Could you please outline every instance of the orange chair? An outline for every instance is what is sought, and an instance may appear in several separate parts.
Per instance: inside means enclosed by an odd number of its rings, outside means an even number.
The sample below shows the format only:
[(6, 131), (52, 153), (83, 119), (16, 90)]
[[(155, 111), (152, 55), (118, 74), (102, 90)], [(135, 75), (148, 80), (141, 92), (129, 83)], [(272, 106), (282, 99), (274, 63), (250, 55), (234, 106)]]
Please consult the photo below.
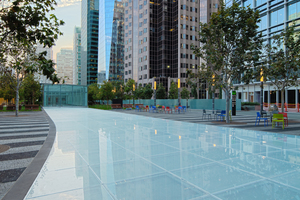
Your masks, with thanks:
[(285, 126), (288, 126), (288, 118), (287, 113), (284, 113), (280, 112), (277, 114), (282, 114), (284, 118), (284, 122)]

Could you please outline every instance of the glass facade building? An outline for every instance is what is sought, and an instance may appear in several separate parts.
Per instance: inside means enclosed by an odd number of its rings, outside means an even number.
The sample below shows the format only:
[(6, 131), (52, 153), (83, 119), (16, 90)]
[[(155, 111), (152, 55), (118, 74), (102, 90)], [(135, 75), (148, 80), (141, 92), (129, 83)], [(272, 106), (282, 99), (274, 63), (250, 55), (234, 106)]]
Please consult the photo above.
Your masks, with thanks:
[[(236, 1), (242, 6), (249, 6), (252, 8), (260, 11), (260, 20), (258, 31), (262, 33), (264, 40), (265, 44), (273, 45), (272, 36), (282, 32), (286, 28), (293, 25), (295, 23), (298, 27), (300, 16), (300, 0), (293, 1), (285, 0), (245, 0), (243, 1)], [(251, 83), (246, 86), (243, 83), (235, 82), (235, 86), (238, 86), (238, 91), (237, 89), (238, 97), (244, 102), (260, 102), (261, 88), (257, 85), (261, 83), (257, 79), (257, 82)], [(281, 103), (281, 92), (279, 91), (267, 81), (264, 85), (263, 90), (263, 101), (266, 103)], [(286, 90), (284, 94), (285, 102), (292, 104), (299, 103), (300, 101), (300, 95), (299, 91), (297, 87), (291, 87)], [(231, 5), (230, 0), (226, 2), (228, 6)], [(296, 31), (298, 28), (296, 26)]]
[(99, 57), (98, 66), (98, 77), (102, 77), (98, 80), (98, 84), (103, 82), (103, 75), (105, 72), (105, 78), (108, 80), (122, 80), (124, 73), (124, 4), (123, 0), (100, 0), (99, 5), (99, 27), (102, 27), (99, 30), (99, 36), (98, 59)]
[(82, 0), (81, 7), (81, 78), (82, 76), (81, 85), (89, 85), (93, 83), (97, 83), (98, 61), (98, 33), (99, 11), (99, 0)]
[(73, 84), (77, 85), (81, 85), (81, 28), (79, 27), (75, 27), (74, 30), (73, 47)]
[(44, 84), (43, 87), (43, 106), (46, 107), (53, 107), (57, 106), (61, 107), (66, 106), (78, 106), (85, 107), (88, 105), (87, 94), (87, 86), (73, 85), (50, 84), (49, 84)]

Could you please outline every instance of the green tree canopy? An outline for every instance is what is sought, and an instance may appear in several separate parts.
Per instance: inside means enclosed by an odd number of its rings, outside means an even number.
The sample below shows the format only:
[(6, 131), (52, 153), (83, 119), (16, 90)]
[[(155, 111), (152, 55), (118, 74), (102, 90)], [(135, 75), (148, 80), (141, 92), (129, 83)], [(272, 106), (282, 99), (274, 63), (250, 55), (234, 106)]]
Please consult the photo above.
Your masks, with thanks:
[(199, 70), (199, 73), (203, 75), (205, 81), (212, 82), (213, 73), (216, 80), (221, 80), (220, 84), (225, 92), (226, 94), (226, 122), (230, 124), (229, 115), (229, 99), (230, 97), (229, 92), (233, 89), (233, 84), (232, 80), (241, 80), (241, 74), (246, 73), (250, 67), (255, 67), (259, 59), (259, 54), (262, 44), (262, 37), (257, 31), (259, 19), (259, 10), (255, 11), (249, 7), (245, 8), (234, 2), (229, 8), (222, 3), (217, 13), (213, 13), (208, 23), (200, 23), (199, 41), (201, 42), (201, 46), (195, 49), (194, 53), (204, 61)]
[(178, 89), (176, 84), (172, 81), (171, 80), (171, 85), (169, 91), (169, 99), (178, 99)]
[(165, 99), (166, 97), (166, 90), (162, 83), (160, 83), (157, 90), (156, 91), (156, 99)]
[(7, 73), (3, 73), (1, 74), (0, 75), (0, 98), (3, 98), (9, 102), (15, 97), (15, 92), (12, 87), (15, 83), (13, 82), (12, 84), (11, 80), (15, 80), (12, 74)]
[(132, 99), (133, 97), (133, 85), (136, 85), (135, 81), (132, 79), (130, 79), (130, 81), (129, 79), (125, 85), (125, 90), (124, 88), (125, 94), (125, 99)]
[(188, 89), (184, 87), (181, 92), (181, 98), (184, 99), (189, 99), (190, 95), (190, 93)]
[(20, 89), (21, 98), (23, 98), (26, 102), (27, 100), (27, 104), (35, 104), (36, 100), (40, 97), (41, 93), (41, 86), (37, 80), (35, 80), (35, 78), (33, 74), (30, 74), (25, 77), (22, 85)]
[(92, 104), (94, 104), (96, 100), (99, 100), (100, 98), (100, 89), (97, 83), (94, 83), (88, 86), (88, 101)]
[(105, 80), (101, 86), (100, 89), (100, 99), (105, 100), (107, 101), (107, 105), (108, 105), (108, 101), (114, 98), (115, 97), (113, 84), (109, 81), (107, 81)]
[(115, 80), (117, 81), (111, 81), (112, 84), (114, 88), (115, 96), (116, 99), (122, 99), (126, 98), (124, 96), (124, 89), (125, 87), (123, 81), (119, 80)]
[(136, 89), (134, 93), (135, 99), (144, 99), (144, 87), (143, 89), (142, 84), (139, 84), (139, 85)]
[(145, 99), (151, 99), (153, 95), (153, 90), (150, 84), (147, 84), (144, 88), (143, 92), (144, 94), (143, 95)]

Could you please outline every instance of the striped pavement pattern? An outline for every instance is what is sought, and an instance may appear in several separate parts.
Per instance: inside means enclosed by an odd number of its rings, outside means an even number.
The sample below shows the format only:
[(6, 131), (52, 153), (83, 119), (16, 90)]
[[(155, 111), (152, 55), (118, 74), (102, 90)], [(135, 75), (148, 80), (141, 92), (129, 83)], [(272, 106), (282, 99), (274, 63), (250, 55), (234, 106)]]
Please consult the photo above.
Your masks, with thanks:
[(32, 161), (42, 146), (44, 142), (47, 137), (49, 130), (49, 124), (43, 113), (44, 112), (21, 112), (19, 117), (15, 117), (13, 113), (4, 112), (0, 114), (0, 145), (5, 145), (9, 146), (9, 150), (0, 153), (0, 200), (2, 198), (26, 168)]

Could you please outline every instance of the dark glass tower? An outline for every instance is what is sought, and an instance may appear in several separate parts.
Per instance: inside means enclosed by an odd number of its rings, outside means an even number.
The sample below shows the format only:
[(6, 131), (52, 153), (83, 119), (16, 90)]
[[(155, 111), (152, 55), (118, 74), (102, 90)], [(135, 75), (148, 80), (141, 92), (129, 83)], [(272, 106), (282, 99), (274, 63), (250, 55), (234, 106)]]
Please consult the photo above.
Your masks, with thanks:
[[(123, 80), (124, 70), (124, 8), (124, 4), (123, 0), (100, 0), (99, 15), (100, 16), (99, 25), (101, 28), (99, 31), (99, 56), (98, 69), (99, 77), (103, 77), (105, 72), (105, 79), (110, 80)], [(98, 83), (103, 83), (103, 78), (98, 79)]]
[(81, 32), (82, 36), (81, 41), (82, 61), (81, 59), (82, 75), (82, 85), (89, 85), (93, 83), (97, 83), (98, 61), (98, 33), (99, 11), (99, 0), (82, 0), (81, 19)]

